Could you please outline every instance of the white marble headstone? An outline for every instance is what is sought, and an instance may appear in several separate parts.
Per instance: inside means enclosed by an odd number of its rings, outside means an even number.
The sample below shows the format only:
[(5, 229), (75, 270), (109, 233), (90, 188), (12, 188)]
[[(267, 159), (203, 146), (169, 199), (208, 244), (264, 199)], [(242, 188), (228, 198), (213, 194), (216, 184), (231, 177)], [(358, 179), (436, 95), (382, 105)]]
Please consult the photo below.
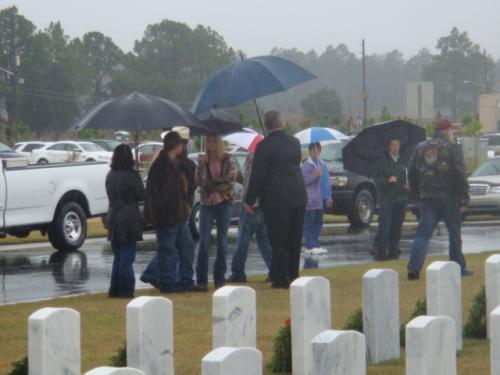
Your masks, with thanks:
[(491, 316), (491, 312), (498, 306), (500, 306), (500, 254), (494, 254), (487, 258), (485, 265), (485, 283), (486, 303), (487, 325), (487, 332), (488, 338), (490, 338), (491, 324), (490, 320)]
[(312, 368), (311, 375), (366, 375), (366, 347), (364, 334), (354, 331), (327, 330), (312, 338)]
[(490, 341), (490, 358), (491, 374), (496, 375), (500, 374), (500, 305), (491, 312), (490, 319), (490, 334), (491, 332)]
[(461, 272), (460, 267), (456, 262), (448, 261), (436, 261), (427, 266), (426, 277), (426, 299), (427, 315), (432, 316), (447, 316), (454, 320), (456, 327), (455, 331), (456, 337), (456, 346), (457, 350), (462, 350), (462, 316), (461, 293)]
[(156, 297), (142, 296), (132, 300), (127, 306), (126, 311), (127, 320), (126, 325), (127, 347), (127, 366), (142, 370), (145, 374), (152, 375), (174, 375), (174, 347), (173, 336), (174, 332), (173, 323), (173, 304), (169, 299), (162, 297)]
[(363, 330), (366, 338), (368, 357), (369, 362), (373, 363), (377, 363), (393, 359), (399, 359), (400, 355), (400, 336), (399, 332), (400, 328), (399, 309), (399, 278), (398, 273), (393, 270), (387, 269), (372, 269), (365, 273), (363, 277)]
[(455, 326), (454, 322), (451, 318), (443, 316), (419, 316), (408, 323), (406, 327), (406, 375), (456, 375), (456, 347)]
[(291, 301), (291, 327), (292, 349), (292, 375), (310, 375), (312, 364), (312, 353), (311, 340), (320, 333), (331, 328), (330, 283), (326, 278), (322, 277), (300, 277), (293, 282), (290, 287)]
[(28, 318), (28, 363), (30, 375), (80, 375), (81, 369), (80, 340), (80, 315), (77, 311), (67, 308), (55, 308), (47, 307), (36, 311)]
[(256, 297), (255, 292), (252, 288), (244, 286), (224, 286), (216, 291), (213, 295), (213, 312), (212, 316), (213, 322), (213, 349), (223, 346), (232, 347), (256, 347)]
[(254, 348), (246, 347), (235, 348), (233, 347), (220, 347), (213, 350), (202, 358), (202, 375), (262, 375), (262, 355), (260, 351)]
[(145, 375), (145, 373), (144, 372), (134, 368), (127, 367), (123, 368), (111, 367), (102, 366), (104, 367), (99, 367), (91, 370), (85, 373), (85, 375)]

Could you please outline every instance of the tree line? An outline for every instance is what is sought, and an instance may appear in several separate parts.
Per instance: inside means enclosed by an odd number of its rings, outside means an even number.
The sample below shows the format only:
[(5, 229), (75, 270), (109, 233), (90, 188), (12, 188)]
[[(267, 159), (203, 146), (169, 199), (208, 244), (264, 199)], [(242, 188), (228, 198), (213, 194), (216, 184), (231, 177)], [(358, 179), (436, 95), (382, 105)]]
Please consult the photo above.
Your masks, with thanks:
[[(5, 107), (5, 113), (0, 115), (20, 134), (26, 134), (28, 127), (39, 138), (45, 133), (58, 137), (86, 110), (102, 100), (136, 91), (164, 97), (189, 107), (204, 81), (220, 67), (237, 60), (239, 53), (228, 45), (222, 36), (208, 26), (190, 27), (182, 23), (166, 20), (147, 26), (141, 39), (136, 40), (132, 52), (122, 51), (111, 38), (97, 31), (89, 32), (80, 37), (69, 38), (60, 22), (52, 22), (46, 29), (40, 30), (14, 7), (0, 10), (0, 75), (0, 110)], [(368, 111), (372, 117), (388, 117), (392, 113), (402, 116), (405, 112), (405, 86), (408, 81), (430, 80), (434, 82), (436, 109), (456, 120), (466, 113), (476, 113), (475, 103), (478, 94), (498, 89), (494, 75), (500, 76), (500, 61), (495, 62), (492, 56), (471, 40), (466, 32), (453, 28), (450, 33), (437, 41), (435, 55), (425, 48), (407, 60), (398, 50), (382, 54), (367, 54), (366, 59), (368, 98)], [(287, 92), (258, 100), (263, 108), (277, 107), (287, 114), (290, 121), (303, 124), (321, 121), (337, 124), (355, 120), (361, 112), (361, 59), (343, 43), (336, 47), (328, 46), (320, 55), (314, 51), (302, 52), (295, 49), (274, 48), (270, 53), (294, 61), (317, 75), (319, 79), (307, 83)], [(245, 122), (251, 122), (255, 115), (250, 107), (243, 105), (239, 109)]]

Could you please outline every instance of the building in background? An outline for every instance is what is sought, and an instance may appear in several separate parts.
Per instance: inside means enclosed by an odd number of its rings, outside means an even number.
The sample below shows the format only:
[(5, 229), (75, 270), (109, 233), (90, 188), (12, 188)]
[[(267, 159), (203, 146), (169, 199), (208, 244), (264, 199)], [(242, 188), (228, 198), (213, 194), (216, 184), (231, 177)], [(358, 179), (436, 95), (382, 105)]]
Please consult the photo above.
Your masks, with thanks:
[(492, 93), (490, 94), (483, 94), (479, 95), (479, 120), (481, 124), (481, 133), (493, 133), (500, 132), (500, 93)]

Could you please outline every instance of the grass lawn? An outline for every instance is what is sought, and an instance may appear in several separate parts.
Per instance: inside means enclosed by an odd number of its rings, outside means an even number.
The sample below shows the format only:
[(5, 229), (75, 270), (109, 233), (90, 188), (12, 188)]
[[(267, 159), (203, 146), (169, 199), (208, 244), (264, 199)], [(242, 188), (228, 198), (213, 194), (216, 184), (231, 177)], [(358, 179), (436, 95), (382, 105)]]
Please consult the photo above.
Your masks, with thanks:
[[(125, 308), (128, 300), (111, 300), (104, 293), (39, 302), (0, 306), (0, 374), (6, 374), (11, 368), (11, 363), (24, 357), (27, 352), (27, 317), (36, 310), (43, 307), (70, 307), (80, 312), (81, 316), (82, 373), (98, 366), (109, 365), (109, 357), (125, 342)], [(391, 268), (400, 273), (400, 310), (401, 322), (406, 322), (415, 306), (416, 300), (425, 298), (425, 272), (422, 280), (410, 282), (406, 280), (406, 260), (399, 260), (327, 269), (308, 270), (301, 275), (322, 275), (331, 281), (332, 301), (332, 320), (334, 328), (341, 329), (350, 314), (362, 305), (361, 291), (362, 275), (371, 268)], [(185, 375), (197, 375), (201, 373), (200, 365), (202, 357), (211, 350), (211, 293), (190, 293), (168, 296), (174, 302), (174, 321), (175, 373)], [(269, 284), (263, 282), (264, 276), (250, 278), (249, 286), (257, 290), (257, 348), (262, 351), (265, 363), (271, 361), (273, 338), (284, 321), (289, 318), (289, 291), (271, 289)], [(464, 348), (457, 357), (459, 374), (489, 375), (489, 344), (487, 340), (464, 339)], [(484, 262), (491, 253), (467, 255), (468, 266), (475, 270), (474, 276), (462, 278), (463, 324), (466, 322), (473, 297), (484, 283)], [(368, 367), (368, 375), (392, 375), (405, 373), (405, 355), (403, 350), (400, 360)], [(155, 290), (138, 291), (136, 295), (159, 295)], [(442, 257), (428, 257), (427, 265), (432, 261), (446, 259)]]

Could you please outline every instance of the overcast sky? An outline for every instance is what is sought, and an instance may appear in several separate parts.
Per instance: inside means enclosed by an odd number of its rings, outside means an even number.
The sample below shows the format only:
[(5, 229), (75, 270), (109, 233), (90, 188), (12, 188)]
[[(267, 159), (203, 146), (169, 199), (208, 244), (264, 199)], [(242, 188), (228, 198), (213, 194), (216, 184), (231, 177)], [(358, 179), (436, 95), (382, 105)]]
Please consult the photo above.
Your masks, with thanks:
[(99, 31), (111, 37), (117, 45), (125, 51), (132, 51), (134, 40), (141, 38), (147, 25), (167, 19), (183, 22), (193, 27), (199, 24), (211, 27), (221, 34), (230, 46), (242, 50), (249, 56), (268, 54), (273, 47), (296, 48), (302, 51), (314, 50), (321, 53), (327, 45), (337, 45), (344, 42), (353, 53), (361, 53), (361, 39), (365, 39), (367, 53), (382, 53), (397, 49), (404, 53), (407, 58), (417, 53), (420, 48), (427, 47), (433, 52), (438, 38), (449, 34), (454, 25), (462, 31), (467, 31), (471, 39), (489, 52), (496, 59), (500, 59), (500, 0), (346, 0), (342, 2), (335, 0), (133, 0), (0, 0), (0, 9), (14, 5), (18, 7), (20, 13), (32, 21), (39, 28), (46, 28), (50, 22), (60, 20), (69, 37), (79, 37), (90, 31)]

